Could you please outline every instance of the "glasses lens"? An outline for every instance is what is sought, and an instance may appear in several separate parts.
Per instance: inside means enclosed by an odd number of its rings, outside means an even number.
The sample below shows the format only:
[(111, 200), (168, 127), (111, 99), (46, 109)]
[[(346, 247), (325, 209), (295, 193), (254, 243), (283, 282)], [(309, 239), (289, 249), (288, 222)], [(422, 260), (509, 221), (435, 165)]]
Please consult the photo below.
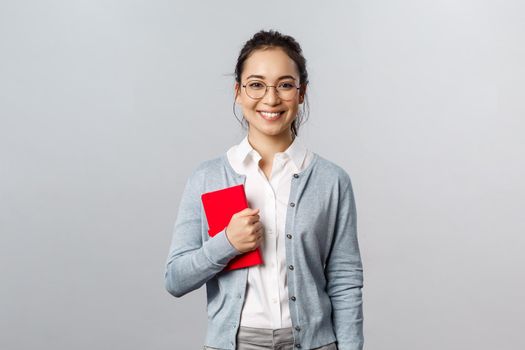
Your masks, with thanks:
[(266, 86), (263, 82), (257, 81), (250, 81), (246, 86), (246, 91), (249, 96), (255, 99), (257, 99), (262, 98), (265, 94), (266, 90)]
[(289, 100), (294, 98), (296, 94), (297, 90), (296, 86), (291, 82), (283, 82), (278, 85), (277, 90), (280, 97), (281, 98), (285, 100)]

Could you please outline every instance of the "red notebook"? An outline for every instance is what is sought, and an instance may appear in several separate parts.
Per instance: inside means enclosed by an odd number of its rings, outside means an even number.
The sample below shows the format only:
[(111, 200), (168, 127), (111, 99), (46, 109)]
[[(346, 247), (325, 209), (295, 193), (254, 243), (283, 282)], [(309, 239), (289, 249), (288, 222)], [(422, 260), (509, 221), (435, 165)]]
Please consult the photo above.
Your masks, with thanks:
[[(228, 226), (232, 216), (236, 213), (248, 207), (248, 205), (244, 189), (244, 184), (233, 186), (210, 192), (202, 193), (201, 197), (209, 228), (208, 233), (211, 238)], [(241, 254), (232, 259), (223, 270), (232, 270), (251, 266), (264, 263), (259, 248), (255, 250)]]

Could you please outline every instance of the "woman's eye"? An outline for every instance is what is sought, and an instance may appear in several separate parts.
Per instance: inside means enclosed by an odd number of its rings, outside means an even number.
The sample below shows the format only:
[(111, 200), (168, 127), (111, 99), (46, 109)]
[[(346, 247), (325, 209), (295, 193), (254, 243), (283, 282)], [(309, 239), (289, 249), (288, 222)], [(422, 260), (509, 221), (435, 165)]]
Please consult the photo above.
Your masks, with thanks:
[(249, 84), (249, 87), (257, 89), (260, 88), (264, 87), (263, 86), (261, 83), (257, 82), (253, 82)]
[(293, 88), (295, 86), (291, 83), (282, 83), (281, 86), (282, 88), (289, 89)]

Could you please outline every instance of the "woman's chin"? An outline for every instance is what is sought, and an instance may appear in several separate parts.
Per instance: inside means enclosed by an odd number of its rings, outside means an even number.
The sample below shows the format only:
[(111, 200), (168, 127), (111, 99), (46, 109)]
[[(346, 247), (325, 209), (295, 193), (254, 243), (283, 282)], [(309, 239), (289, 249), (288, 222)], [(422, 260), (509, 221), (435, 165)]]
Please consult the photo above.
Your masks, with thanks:
[(288, 129), (284, 128), (257, 128), (257, 133), (258, 133), (266, 137), (279, 138), (284, 137), (288, 137), (290, 133), (288, 127)]

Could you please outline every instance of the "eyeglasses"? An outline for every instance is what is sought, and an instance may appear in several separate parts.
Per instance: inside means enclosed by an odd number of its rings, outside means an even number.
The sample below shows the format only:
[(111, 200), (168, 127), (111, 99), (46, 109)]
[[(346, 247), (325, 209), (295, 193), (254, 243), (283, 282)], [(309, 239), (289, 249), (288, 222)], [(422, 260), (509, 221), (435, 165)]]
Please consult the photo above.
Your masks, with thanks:
[(248, 96), (253, 99), (260, 99), (264, 97), (269, 87), (273, 87), (276, 88), (277, 93), (280, 98), (284, 100), (290, 100), (294, 98), (296, 94), (296, 91), (300, 89), (300, 87), (296, 87), (292, 82), (283, 82), (276, 86), (270, 86), (261, 81), (252, 81), (242, 86), (245, 90)]

